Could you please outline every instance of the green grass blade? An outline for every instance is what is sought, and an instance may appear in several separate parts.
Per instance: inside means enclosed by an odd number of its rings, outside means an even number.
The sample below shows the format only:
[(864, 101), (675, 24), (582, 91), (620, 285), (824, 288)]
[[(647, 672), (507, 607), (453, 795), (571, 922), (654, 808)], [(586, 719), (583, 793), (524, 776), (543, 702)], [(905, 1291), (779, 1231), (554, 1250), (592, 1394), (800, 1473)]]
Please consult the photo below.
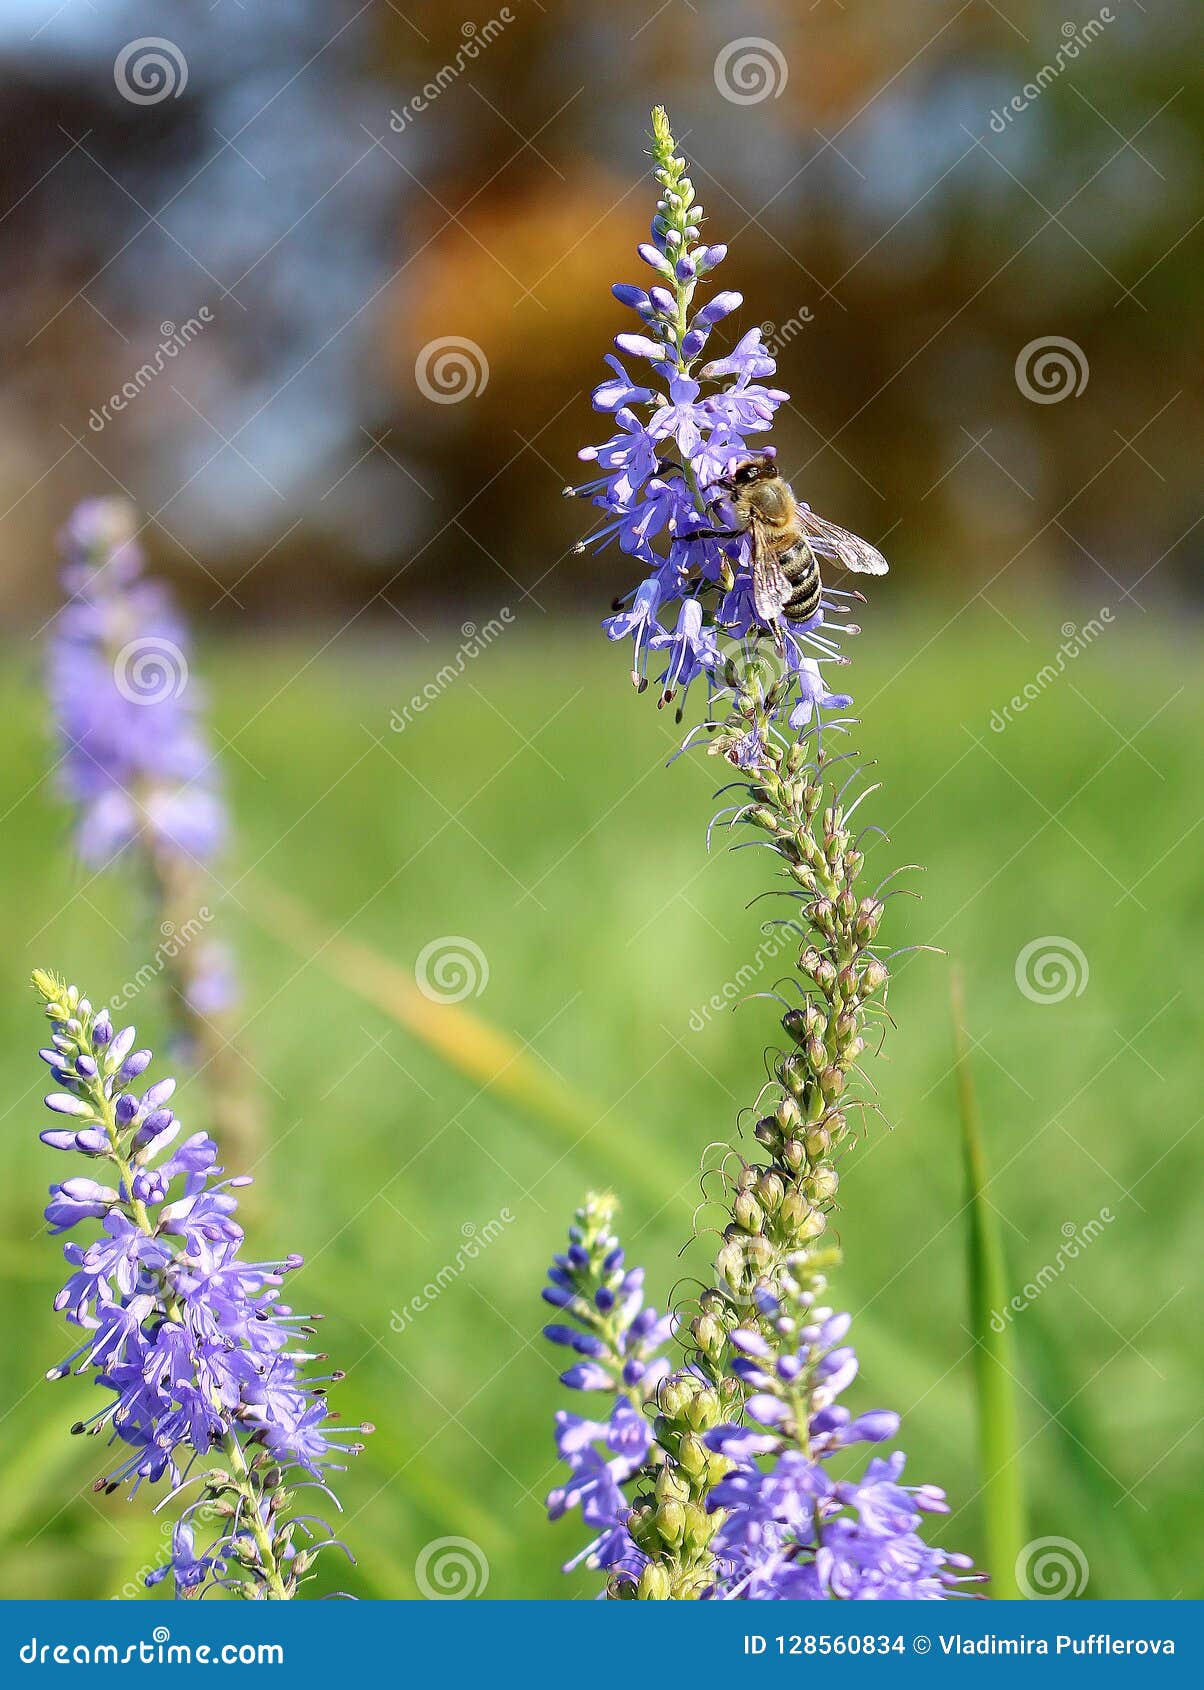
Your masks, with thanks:
[(971, 1071), (960, 974), (954, 969), (951, 984), (956, 1078), (966, 1184), (966, 1211), (968, 1219), (968, 1276), (977, 1396), (977, 1407), (987, 1565), (992, 1578), (991, 1594), (998, 1599), (1017, 1598), (1021, 1593), (1016, 1581), (1016, 1565), (1027, 1540), (1022, 1488), (1014, 1355), (1010, 1325), (995, 1331), (991, 1314), (1006, 1307), (1008, 1293), (1002, 1241), (996, 1213), (985, 1196), (988, 1179), (985, 1149)]
[(1106, 1470), (1095, 1450), (1111, 1461), (1107, 1438), (1094, 1420), (1083, 1391), (1083, 1382), (1067, 1364), (1065, 1345), (1035, 1305), (1026, 1309), (1019, 1338), (1027, 1378), (1051, 1415), (1047, 1433), (1059, 1445), (1059, 1487), (1034, 1510), (1038, 1535), (1046, 1523), (1040, 1516), (1047, 1514), (1050, 1530), (1073, 1539), (1090, 1565), (1089, 1581), (1083, 1594), (1093, 1599), (1153, 1600), (1167, 1596), (1150, 1572), (1156, 1561), (1158, 1539), (1166, 1534), (1165, 1522), (1142, 1512), (1139, 1501), (1124, 1494), (1119, 1480)]
[[(591, 1162), (629, 1195), (638, 1192), (655, 1212), (664, 1206), (664, 1180), (646, 1157), (641, 1136), (631, 1131), (616, 1131), (615, 1113), (555, 1079), (517, 1040), (460, 1004), (431, 1001), (407, 972), (365, 944), (328, 929), (302, 902), (264, 883), (254, 883), (253, 913), (265, 931), (304, 958), (311, 960), (342, 985), (394, 1021), (451, 1067), (486, 1091), (515, 1105), (525, 1118), (543, 1127), (566, 1152), (579, 1147), (583, 1162)], [(594, 1127), (608, 1121), (606, 1133), (594, 1135)]]

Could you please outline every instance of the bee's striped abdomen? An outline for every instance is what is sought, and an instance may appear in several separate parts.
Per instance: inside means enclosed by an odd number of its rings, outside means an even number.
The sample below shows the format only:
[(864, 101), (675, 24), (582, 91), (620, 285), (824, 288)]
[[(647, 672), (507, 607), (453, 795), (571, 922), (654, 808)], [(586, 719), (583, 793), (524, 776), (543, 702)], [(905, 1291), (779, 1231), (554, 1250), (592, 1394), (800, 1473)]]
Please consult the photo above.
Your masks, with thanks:
[(818, 563), (814, 553), (804, 538), (788, 549), (779, 559), (780, 566), (792, 587), (791, 595), (784, 607), (784, 614), (791, 620), (804, 621), (813, 616), (819, 608), (822, 589)]

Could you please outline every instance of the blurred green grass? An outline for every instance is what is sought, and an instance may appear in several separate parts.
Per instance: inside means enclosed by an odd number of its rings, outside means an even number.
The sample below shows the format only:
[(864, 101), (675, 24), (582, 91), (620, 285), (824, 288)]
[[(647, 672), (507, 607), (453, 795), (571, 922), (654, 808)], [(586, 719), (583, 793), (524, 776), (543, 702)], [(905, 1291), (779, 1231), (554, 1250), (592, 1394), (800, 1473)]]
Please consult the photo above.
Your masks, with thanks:
[[(295, 638), (215, 647), (201, 653), (239, 835), (211, 901), (241, 954), (248, 1003), (244, 1044), (272, 1118), (252, 1245), (306, 1254), (300, 1297), (327, 1315), (322, 1342), (348, 1371), (339, 1406), (380, 1428), (341, 1485), (358, 1569), (325, 1577), (365, 1596), (412, 1596), (418, 1551), (440, 1535), (471, 1537), (490, 1561), (489, 1598), (586, 1595), (594, 1581), (557, 1570), (583, 1539), (577, 1524), (545, 1525), (540, 1499), (553, 1480), (549, 1417), (562, 1398), (540, 1329), (542, 1270), (588, 1185), (618, 1187), (627, 1242), (662, 1304), (679, 1276), (705, 1270), (705, 1242), (678, 1260), (696, 1202), (699, 1156), (755, 1097), (775, 1023), (771, 1003), (706, 1015), (706, 1002), (759, 953), (765, 857), (703, 850), (717, 766), (699, 755), (673, 764), (674, 724), (625, 686), (623, 657), (581, 630), (536, 628), (532, 612), (398, 734), (389, 719), (453, 655), (458, 633), (420, 645)], [(967, 611), (937, 604), (862, 639), (853, 676), (865, 747), (886, 787), (858, 813), (889, 828), (870, 865), (924, 862), (923, 901), (889, 904), (894, 942), (939, 944), (964, 967), (974, 1068), (1013, 1285), (1052, 1261), (1067, 1232), (1109, 1208), (1115, 1221), (1015, 1322), (1030, 1531), (1074, 1539), (1088, 1556), (1091, 1596), (1200, 1596), (1192, 1439), (1198, 1390), (1190, 1262), (1202, 1159), (1191, 1059), (1199, 1041), (1198, 725), (1202, 694), (1185, 631), (1127, 613), (1002, 733), (989, 720), (1056, 652), (1065, 607), (1020, 600), (997, 612), (980, 598)], [(149, 955), (121, 879), (83, 874), (64, 848), (64, 814), (50, 790), (33, 649), (11, 647), (0, 686), (6, 722), (0, 1055), (7, 1115), (0, 1444), (0, 1573), (7, 1596), (112, 1596), (153, 1559), (161, 1533), (145, 1505), (90, 1494), (101, 1451), (66, 1435), (89, 1388), (41, 1379), (68, 1346), (49, 1303), (57, 1284), (56, 1247), (38, 1235), (42, 1192), (59, 1167), (38, 1141), (38, 1021), (23, 981), (35, 962), (61, 969), (100, 997), (119, 989)], [(947, 1545), (981, 1553), (961, 1185), (945, 959), (919, 954), (900, 963), (890, 1003), (899, 1025), (871, 1070), (893, 1131), (874, 1117), (845, 1166), (838, 1305), (854, 1310), (862, 1367), (856, 1402), (901, 1409), (912, 1476), (946, 1485), (956, 1514), (935, 1531)], [(466, 935), (489, 959), (488, 986), (470, 1005), (588, 1102), (587, 1131), (552, 1130), (454, 1071), (256, 920), (255, 885), (269, 883), (301, 899), (321, 921), (407, 968), (432, 938)], [(1012, 972), (1020, 947), (1040, 935), (1066, 935), (1090, 961), (1087, 989), (1054, 1005), (1027, 1000)], [(503, 1209), (514, 1220), (400, 1332), (390, 1320)], [(163, 1020), (152, 990), (130, 1008), (142, 1036), (155, 1043)], [(204, 1122), (203, 1086), (184, 1083), (179, 1110), (191, 1127)], [(787, 972), (785, 952), (759, 970), (753, 991)]]

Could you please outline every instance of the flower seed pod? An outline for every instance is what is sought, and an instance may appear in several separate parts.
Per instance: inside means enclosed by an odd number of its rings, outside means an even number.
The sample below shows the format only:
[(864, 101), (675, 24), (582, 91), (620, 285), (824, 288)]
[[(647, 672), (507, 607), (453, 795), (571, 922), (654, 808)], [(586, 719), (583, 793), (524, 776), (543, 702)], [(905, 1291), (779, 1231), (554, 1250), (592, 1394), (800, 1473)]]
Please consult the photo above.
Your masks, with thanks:
[(740, 1192), (733, 1203), (733, 1213), (737, 1222), (746, 1233), (757, 1234), (763, 1230), (764, 1216), (759, 1205), (749, 1192)]
[(660, 1505), (656, 1511), (655, 1520), (657, 1534), (667, 1547), (674, 1548), (680, 1545), (684, 1538), (686, 1526), (686, 1514), (683, 1505), (677, 1501), (669, 1501)]
[(769, 1170), (759, 1178), (755, 1187), (757, 1198), (764, 1211), (771, 1215), (776, 1212), (781, 1203), (784, 1193), (784, 1186), (779, 1176)]
[(662, 1562), (651, 1560), (641, 1571), (636, 1592), (638, 1600), (668, 1600), (671, 1594), (671, 1584), (669, 1574)]
[(821, 1073), (819, 1080), (821, 1091), (825, 1099), (834, 1099), (840, 1096), (846, 1083), (846, 1076), (842, 1070), (834, 1066), (830, 1066)]
[(787, 1098), (780, 1103), (775, 1113), (776, 1122), (783, 1132), (791, 1131), (800, 1124), (801, 1116), (797, 1103), (791, 1098)]
[(830, 1202), (835, 1196), (839, 1185), (839, 1176), (834, 1168), (825, 1166), (815, 1170), (806, 1181), (807, 1196), (812, 1202), (817, 1204)]
[(816, 1125), (807, 1132), (805, 1140), (805, 1146), (808, 1158), (814, 1163), (820, 1160), (829, 1153), (832, 1141), (828, 1128), (822, 1125)]

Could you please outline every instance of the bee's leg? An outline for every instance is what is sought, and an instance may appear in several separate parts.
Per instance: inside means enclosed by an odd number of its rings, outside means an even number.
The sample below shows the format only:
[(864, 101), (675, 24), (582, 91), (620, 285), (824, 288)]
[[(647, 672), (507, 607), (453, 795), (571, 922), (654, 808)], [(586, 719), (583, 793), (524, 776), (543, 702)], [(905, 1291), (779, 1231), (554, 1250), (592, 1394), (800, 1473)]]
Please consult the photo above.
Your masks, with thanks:
[(703, 539), (733, 539), (740, 538), (745, 531), (738, 528), (711, 528), (694, 529), (677, 537), (684, 541)]

